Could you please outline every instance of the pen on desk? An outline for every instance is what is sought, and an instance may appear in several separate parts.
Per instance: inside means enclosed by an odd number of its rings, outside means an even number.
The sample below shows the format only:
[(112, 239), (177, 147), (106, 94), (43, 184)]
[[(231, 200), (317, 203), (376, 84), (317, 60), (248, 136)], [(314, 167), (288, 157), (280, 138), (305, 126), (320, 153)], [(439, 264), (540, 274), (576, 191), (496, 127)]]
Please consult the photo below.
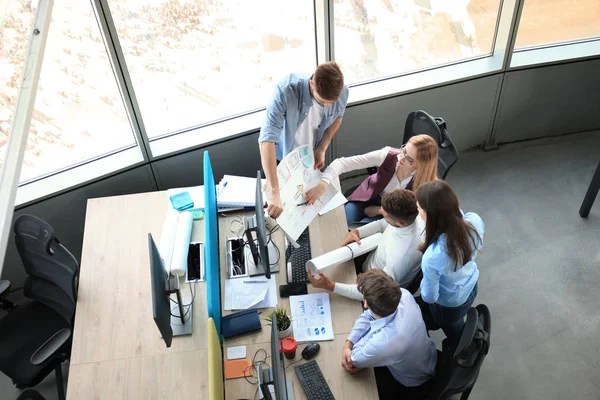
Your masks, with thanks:
[(222, 193), (226, 187), (228, 183), (229, 182), (225, 182), (221, 187), (217, 195), (217, 198), (221, 193), (222, 195)]
[(297, 204), (297, 206), (303, 206), (308, 205), (308, 202), (304, 202), (304, 203)]
[(245, 280), (247, 281), (243, 281), (243, 283), (266, 283), (269, 281), (263, 280)]

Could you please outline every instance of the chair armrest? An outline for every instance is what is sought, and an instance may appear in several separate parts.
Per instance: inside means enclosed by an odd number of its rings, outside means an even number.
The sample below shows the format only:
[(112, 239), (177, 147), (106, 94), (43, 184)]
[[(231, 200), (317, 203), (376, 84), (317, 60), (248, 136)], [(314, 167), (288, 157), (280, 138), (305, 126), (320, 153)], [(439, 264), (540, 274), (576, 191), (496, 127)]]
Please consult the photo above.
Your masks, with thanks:
[(67, 328), (63, 328), (57, 332), (36, 350), (29, 361), (34, 365), (39, 365), (45, 362), (52, 356), (70, 339), (71, 335), (71, 330)]
[(0, 296), (1, 296), (9, 289), (11, 285), (10, 281), (6, 280), (0, 280)]

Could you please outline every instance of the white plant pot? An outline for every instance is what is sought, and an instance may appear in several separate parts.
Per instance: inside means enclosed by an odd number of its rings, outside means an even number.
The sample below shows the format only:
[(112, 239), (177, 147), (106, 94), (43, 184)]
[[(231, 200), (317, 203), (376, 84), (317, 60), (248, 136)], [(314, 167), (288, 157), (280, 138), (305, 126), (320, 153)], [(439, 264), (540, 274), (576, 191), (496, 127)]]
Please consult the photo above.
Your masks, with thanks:
[(290, 325), (287, 329), (278, 332), (279, 336), (279, 339), (282, 339), (287, 337), (290, 336), (290, 335), (292, 331), (292, 326), (290, 323)]

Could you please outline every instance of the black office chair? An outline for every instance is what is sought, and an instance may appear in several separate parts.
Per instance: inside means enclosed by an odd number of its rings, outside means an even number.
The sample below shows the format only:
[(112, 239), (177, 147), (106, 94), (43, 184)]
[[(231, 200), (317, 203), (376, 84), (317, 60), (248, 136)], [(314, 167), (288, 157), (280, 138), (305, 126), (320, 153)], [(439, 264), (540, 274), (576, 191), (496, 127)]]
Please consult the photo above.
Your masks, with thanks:
[(45, 398), (37, 391), (33, 389), (27, 389), (21, 393), (17, 399), (18, 400), (45, 400)]
[(466, 321), (459, 344), (453, 347), (446, 338), (442, 344), (442, 352), (438, 352), (438, 361), (436, 369), (436, 374), (428, 400), (449, 400), (453, 395), (461, 394), (460, 400), (467, 400), (476, 381), (482, 364), (489, 350), (490, 345), (491, 323), (489, 310), (486, 305), (481, 304), (469, 310)]
[(443, 118), (437, 117), (433, 117), (424, 111), (420, 110), (409, 113), (405, 125), (404, 137), (402, 143), (406, 144), (411, 137), (421, 134), (426, 134), (435, 139), (438, 144), (438, 175), (440, 179), (445, 179), (449, 171), (458, 159), (458, 152), (450, 137), (446, 127), (446, 123)]
[(31, 300), (17, 305), (3, 298), (11, 285), (5, 281), (0, 286), (0, 304), (8, 312), (0, 321), (0, 371), (12, 379), (17, 388), (22, 389), (37, 386), (53, 369), (56, 373), (58, 396), (60, 400), (64, 399), (65, 395), (61, 364), (70, 357), (73, 323), (75, 311), (79, 264), (72, 254), (58, 241), (51, 226), (44, 221), (32, 215), (20, 215), (13, 224), (17, 248), (28, 276), (25, 281), (23, 294)]

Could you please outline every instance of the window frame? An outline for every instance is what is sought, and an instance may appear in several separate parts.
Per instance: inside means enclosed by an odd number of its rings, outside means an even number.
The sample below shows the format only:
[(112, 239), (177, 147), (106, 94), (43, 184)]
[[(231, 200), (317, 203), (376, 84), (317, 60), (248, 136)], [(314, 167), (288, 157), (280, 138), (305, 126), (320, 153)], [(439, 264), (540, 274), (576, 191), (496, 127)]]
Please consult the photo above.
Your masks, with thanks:
[[(141, 112), (108, 5), (108, 0), (91, 0), (93, 8), (134, 135), (137, 141), (136, 145), (94, 158), (49, 174), (18, 184), (17, 205), (27, 204), (51, 194), (49, 187), (55, 192), (62, 191), (143, 163), (161, 159), (237, 137), (255, 133), (259, 131), (267, 106), (173, 132), (169, 132), (151, 139), (147, 136)], [(509, 71), (515, 69), (563, 62), (567, 60), (598, 57), (600, 53), (600, 37), (514, 50), (524, 0), (502, 0), (499, 6), (491, 52), (481, 55), (444, 64), (356, 83), (350, 86), (349, 107), (386, 98), (429, 89)], [(334, 6), (334, 0), (313, 0), (314, 5), (316, 54), (317, 63), (332, 60), (334, 52)], [(51, 183), (62, 177), (66, 178), (62, 184)]]

